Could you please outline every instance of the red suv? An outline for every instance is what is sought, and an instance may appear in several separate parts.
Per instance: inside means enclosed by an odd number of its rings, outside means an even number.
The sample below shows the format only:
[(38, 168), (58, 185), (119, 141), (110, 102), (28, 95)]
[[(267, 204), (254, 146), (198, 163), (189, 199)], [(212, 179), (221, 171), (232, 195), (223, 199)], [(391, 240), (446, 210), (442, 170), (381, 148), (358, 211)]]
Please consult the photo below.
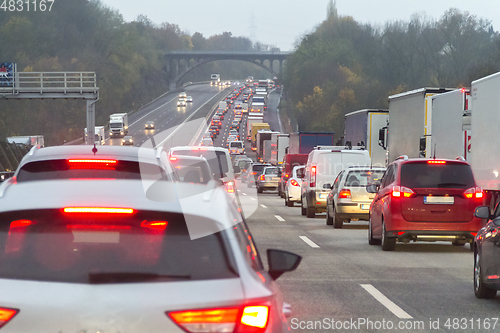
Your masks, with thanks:
[(451, 241), (453, 245), (462, 246), (466, 243), (472, 243), (476, 234), (483, 227), (483, 220), (474, 216), (474, 209), (482, 204), (484, 194), (481, 188), (477, 186), (470, 166), (462, 157), (456, 160), (410, 159), (406, 156), (401, 156), (389, 165), (379, 185), (368, 185), (367, 191), (376, 195), (370, 207), (369, 234), (369, 245), (382, 244), (383, 251), (393, 251), (397, 242), (407, 243), (411, 241)]

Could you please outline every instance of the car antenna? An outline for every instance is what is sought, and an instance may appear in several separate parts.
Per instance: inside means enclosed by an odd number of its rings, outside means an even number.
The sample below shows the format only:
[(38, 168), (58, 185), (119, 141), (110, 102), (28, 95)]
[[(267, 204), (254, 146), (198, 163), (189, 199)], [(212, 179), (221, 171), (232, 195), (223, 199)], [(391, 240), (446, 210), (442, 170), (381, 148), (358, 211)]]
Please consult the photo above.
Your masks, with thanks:
[(92, 151), (94, 154), (94, 156), (97, 152), (98, 151), (96, 147), (96, 143), (94, 143), (94, 147), (93, 147)]

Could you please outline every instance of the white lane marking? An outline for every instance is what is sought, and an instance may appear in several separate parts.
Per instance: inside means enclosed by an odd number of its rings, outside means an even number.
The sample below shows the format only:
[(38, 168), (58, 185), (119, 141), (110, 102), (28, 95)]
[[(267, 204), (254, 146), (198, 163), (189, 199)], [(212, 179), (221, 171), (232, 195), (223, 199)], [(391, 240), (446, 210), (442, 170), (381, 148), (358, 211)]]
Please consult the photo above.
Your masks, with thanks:
[(282, 217), (278, 215), (274, 215), (277, 220), (283, 222), (285, 221)]
[(262, 204), (260, 205), (262, 208), (266, 208), (268, 207)]
[(299, 236), (299, 238), (300, 238), (307, 244), (313, 248), (319, 248), (319, 246), (312, 241), (307, 237), (305, 236)]
[(377, 300), (400, 319), (412, 319), (413, 317), (411, 316), (402, 309), (400, 307), (390, 300), (378, 290), (370, 284), (361, 284), (361, 286)]
[(245, 192), (241, 193), (246, 196), (247, 194), (248, 193), (243, 193)]
[(257, 200), (255, 198), (251, 197), (251, 200)]

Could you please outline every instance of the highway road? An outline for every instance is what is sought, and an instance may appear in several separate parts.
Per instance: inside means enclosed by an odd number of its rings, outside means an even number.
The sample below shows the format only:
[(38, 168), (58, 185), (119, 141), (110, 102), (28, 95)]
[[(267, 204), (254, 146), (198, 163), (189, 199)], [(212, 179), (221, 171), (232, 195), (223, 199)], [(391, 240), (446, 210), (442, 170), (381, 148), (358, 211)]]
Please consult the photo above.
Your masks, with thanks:
[[(326, 225), (325, 214), (319, 214), (313, 220), (301, 215), (299, 204), (291, 208), (285, 206), (283, 199), (279, 198), (276, 190), (255, 195), (255, 188), (249, 190), (244, 183), (236, 182), (240, 198), (244, 204), (253, 205), (252, 213), (246, 219), (264, 261), (266, 250), (272, 248), (287, 250), (303, 256), (302, 263), (295, 272), (285, 274), (277, 281), (283, 292), (285, 301), (292, 305), (292, 316), (289, 321), (293, 332), (495, 332), (500, 331), (499, 315), (500, 295), (492, 300), (479, 300), (473, 294), (473, 255), (468, 245), (459, 248), (448, 243), (423, 243), (397, 244), (395, 252), (383, 252), (379, 246), (369, 246), (368, 241), (367, 221), (354, 221), (338, 230)], [(216, 102), (220, 98), (219, 89), (207, 86), (194, 86), (187, 89), (194, 99), (193, 105), (186, 108), (186, 113), (179, 111), (175, 105), (177, 96), (171, 96), (150, 105), (150, 110), (134, 116), (132, 132), (139, 145), (148, 139), (143, 123), (151, 119), (162, 128), (182, 123), (190, 112), (195, 111), (208, 101)], [(280, 129), (276, 105), (280, 96), (275, 92), (269, 96), (269, 106), (265, 115), (265, 121), (270, 122), (272, 131)], [(215, 145), (223, 145), (232, 115), (229, 111), (222, 125), (222, 134), (215, 141)], [(247, 156), (254, 157), (255, 153), (247, 152)]]

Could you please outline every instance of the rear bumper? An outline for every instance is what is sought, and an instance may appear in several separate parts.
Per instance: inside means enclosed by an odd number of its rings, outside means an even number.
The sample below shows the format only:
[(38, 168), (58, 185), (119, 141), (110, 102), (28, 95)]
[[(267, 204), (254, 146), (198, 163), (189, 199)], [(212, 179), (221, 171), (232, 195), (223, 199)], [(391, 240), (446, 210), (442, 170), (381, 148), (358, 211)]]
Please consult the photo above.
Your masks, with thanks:
[(340, 218), (345, 219), (350, 219), (369, 220), (369, 209), (371, 202), (353, 202), (347, 203), (337, 202), (336, 207), (336, 213)]
[(456, 242), (471, 243), (474, 239), (477, 232), (469, 231), (455, 231), (435, 230), (437, 231), (429, 230), (399, 230), (397, 231), (388, 232), (387, 237), (396, 237), (398, 242), (421, 241), (426, 242), (445, 241)]
[(296, 202), (300, 202), (301, 200), (301, 190), (299, 186), (291, 186), (289, 187), (288, 188), (288, 197), (290, 201)]

